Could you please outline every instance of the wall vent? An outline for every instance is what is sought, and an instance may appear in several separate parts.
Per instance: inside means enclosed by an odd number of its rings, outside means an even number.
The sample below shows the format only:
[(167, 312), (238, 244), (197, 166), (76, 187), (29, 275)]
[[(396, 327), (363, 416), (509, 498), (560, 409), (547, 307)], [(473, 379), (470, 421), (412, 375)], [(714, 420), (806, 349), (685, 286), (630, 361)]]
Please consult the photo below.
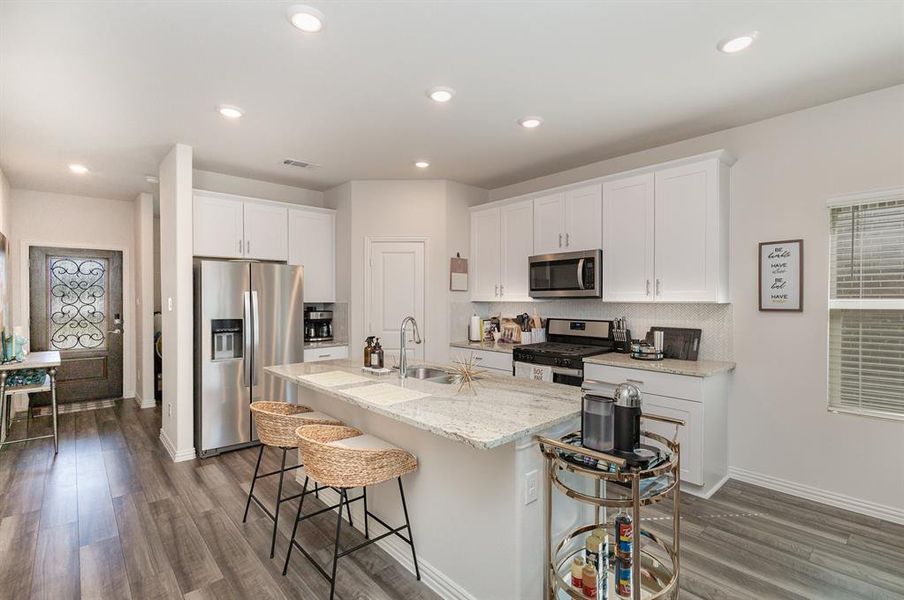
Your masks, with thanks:
[(319, 165), (305, 161), (294, 159), (288, 158), (283, 161), (284, 165), (297, 167), (302, 168), (314, 168), (319, 166)]

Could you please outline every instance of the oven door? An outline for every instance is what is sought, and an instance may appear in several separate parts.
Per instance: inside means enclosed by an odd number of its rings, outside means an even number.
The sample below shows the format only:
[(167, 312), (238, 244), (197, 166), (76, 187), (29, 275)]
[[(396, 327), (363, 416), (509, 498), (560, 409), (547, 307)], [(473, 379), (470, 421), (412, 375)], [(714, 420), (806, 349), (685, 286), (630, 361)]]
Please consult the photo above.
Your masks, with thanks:
[(594, 250), (581, 252), (550, 254), (529, 257), (529, 295), (534, 298), (571, 297), (601, 297), (602, 293), (601, 279), (602, 261), (602, 250)]
[(573, 369), (522, 362), (514, 362), (514, 376), (520, 378), (526, 378), (536, 380), (575, 386), (581, 386), (583, 379), (583, 371), (580, 369)]

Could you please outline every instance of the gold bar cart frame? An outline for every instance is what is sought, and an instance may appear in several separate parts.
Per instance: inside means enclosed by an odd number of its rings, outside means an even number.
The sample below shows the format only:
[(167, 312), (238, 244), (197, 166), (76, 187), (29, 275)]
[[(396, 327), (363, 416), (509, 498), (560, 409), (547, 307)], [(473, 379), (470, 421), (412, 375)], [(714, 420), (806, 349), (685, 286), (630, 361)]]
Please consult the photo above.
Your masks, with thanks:
[[(672, 440), (653, 432), (642, 430), (641, 436), (658, 443), (668, 449), (671, 455), (667, 461), (651, 469), (636, 471), (624, 471), (626, 461), (618, 457), (541, 436), (536, 438), (547, 461), (546, 491), (545, 542), (544, 553), (546, 597), (550, 600), (556, 600), (558, 589), (577, 600), (585, 599), (584, 594), (562, 585), (557, 570), (556, 557), (571, 540), (600, 526), (600, 508), (630, 508), (634, 526), (634, 543), (632, 549), (632, 600), (642, 600), (642, 560), (641, 539), (646, 538), (665, 551), (671, 562), (670, 568), (663, 564), (662, 569), (668, 569), (670, 577), (659, 590), (647, 595), (645, 600), (654, 600), (678, 597), (680, 568), (680, 446), (677, 440), (678, 427), (686, 426), (683, 420), (652, 414), (642, 414), (641, 419), (675, 425), (675, 436)], [(553, 553), (552, 526), (552, 496), (553, 486), (567, 497), (594, 507), (595, 523), (577, 528), (557, 543)], [(673, 535), (671, 545), (652, 533), (641, 529), (641, 507), (657, 503), (670, 495), (673, 502)], [(591, 496), (570, 487), (556, 476), (560, 469), (594, 479), (595, 496)], [(602, 471), (585, 467), (563, 460), (557, 450), (563, 450), (615, 466), (615, 471)], [(627, 484), (631, 487), (631, 499), (609, 499), (600, 497), (603, 481)], [(672, 477), (671, 483), (665, 488), (647, 497), (641, 496), (640, 481), (670, 473)], [(610, 590), (610, 598), (616, 598), (614, 591)]]

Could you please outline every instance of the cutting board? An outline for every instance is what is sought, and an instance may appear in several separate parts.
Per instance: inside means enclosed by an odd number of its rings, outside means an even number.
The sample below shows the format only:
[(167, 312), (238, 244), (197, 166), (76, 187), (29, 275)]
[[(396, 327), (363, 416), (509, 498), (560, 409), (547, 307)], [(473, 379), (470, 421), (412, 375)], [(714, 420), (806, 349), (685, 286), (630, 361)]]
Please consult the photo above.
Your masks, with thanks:
[(652, 327), (646, 337), (647, 341), (652, 344), (653, 342), (653, 332), (658, 331), (662, 331), (664, 335), (663, 348), (663, 353), (665, 358), (696, 361), (698, 359), (699, 347), (702, 334), (702, 329), (686, 328), (656, 327)]

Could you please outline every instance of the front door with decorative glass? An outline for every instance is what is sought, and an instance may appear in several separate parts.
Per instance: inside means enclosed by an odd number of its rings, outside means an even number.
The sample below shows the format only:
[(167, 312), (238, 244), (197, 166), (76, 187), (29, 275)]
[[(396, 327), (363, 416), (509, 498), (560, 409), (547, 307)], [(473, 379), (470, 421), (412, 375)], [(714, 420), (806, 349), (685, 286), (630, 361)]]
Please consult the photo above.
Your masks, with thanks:
[[(60, 350), (62, 363), (57, 376), (57, 395), (59, 403), (122, 397), (123, 364), (122, 253), (118, 251), (42, 247), (33, 246), (29, 248), (30, 345), (31, 351)], [(41, 404), (43, 399), (36, 399), (35, 404)]]

